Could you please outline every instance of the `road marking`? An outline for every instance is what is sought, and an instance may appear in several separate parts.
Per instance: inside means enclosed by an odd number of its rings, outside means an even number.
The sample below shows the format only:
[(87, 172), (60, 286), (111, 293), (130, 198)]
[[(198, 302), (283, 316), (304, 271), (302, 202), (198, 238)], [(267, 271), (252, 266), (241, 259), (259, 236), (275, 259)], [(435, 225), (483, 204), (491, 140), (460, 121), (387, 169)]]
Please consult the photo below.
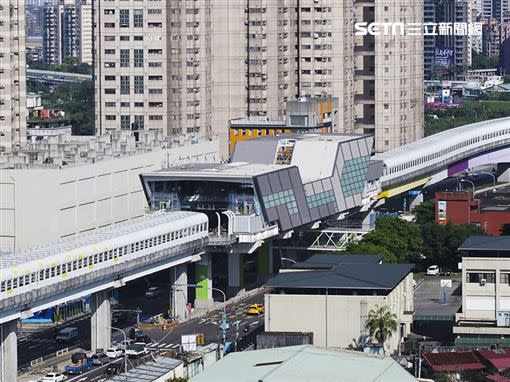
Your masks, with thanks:
[(165, 344), (163, 343), (161, 343), (156, 345), (160, 348), (166, 347), (165, 346)]
[(179, 344), (175, 344), (177, 345), (174, 345), (170, 348), (176, 348), (180, 346)]
[(170, 348), (174, 346), (174, 344), (170, 343), (171, 344), (166, 344), (165, 347), (166, 349)]
[(77, 382), (86, 381), (87, 379), (87, 377), (82, 377), (84, 378), (80, 378)]
[(250, 326), (256, 325), (260, 322), (258, 321), (254, 321), (256, 322), (250, 323)]
[(199, 325), (204, 323), (208, 321), (208, 318), (202, 318), (198, 323)]

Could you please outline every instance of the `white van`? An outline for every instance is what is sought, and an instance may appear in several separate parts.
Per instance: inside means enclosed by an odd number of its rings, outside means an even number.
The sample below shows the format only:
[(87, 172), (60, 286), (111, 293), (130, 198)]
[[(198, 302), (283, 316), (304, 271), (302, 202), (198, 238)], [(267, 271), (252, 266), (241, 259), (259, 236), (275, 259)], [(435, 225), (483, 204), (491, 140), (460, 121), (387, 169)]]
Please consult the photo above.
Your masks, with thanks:
[(78, 329), (75, 327), (69, 327), (62, 329), (58, 332), (56, 336), (56, 340), (57, 342), (68, 343), (78, 338)]

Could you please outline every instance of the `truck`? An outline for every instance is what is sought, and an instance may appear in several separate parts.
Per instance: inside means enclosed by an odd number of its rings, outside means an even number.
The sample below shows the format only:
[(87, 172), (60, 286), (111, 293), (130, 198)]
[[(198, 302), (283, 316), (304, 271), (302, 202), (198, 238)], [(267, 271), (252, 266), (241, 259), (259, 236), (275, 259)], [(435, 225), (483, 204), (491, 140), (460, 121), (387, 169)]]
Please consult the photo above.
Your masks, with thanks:
[(142, 355), (144, 355), (148, 353), (146, 346), (142, 344), (135, 343), (127, 346), (125, 352), (126, 355), (130, 357), (138, 357)]
[(92, 360), (84, 353), (74, 353), (71, 358), (72, 364), (65, 367), (64, 373), (69, 374), (81, 374), (86, 371), (92, 368)]
[(68, 327), (58, 331), (56, 335), (56, 341), (62, 343), (69, 343), (78, 338), (78, 329), (75, 327)]

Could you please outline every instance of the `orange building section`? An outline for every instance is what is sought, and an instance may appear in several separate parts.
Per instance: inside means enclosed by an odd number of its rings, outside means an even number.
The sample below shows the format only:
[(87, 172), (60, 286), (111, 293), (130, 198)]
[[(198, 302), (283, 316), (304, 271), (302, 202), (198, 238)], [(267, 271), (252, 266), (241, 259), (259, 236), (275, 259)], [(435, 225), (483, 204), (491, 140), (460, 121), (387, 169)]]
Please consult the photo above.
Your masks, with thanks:
[[(276, 121), (244, 120), (232, 120), (229, 127), (229, 155), (233, 153), (235, 145), (238, 141), (243, 141), (265, 136), (270, 135), (272, 136), (280, 134), (301, 133), (332, 133), (332, 125), (330, 120), (326, 119), (332, 115), (334, 111), (334, 105), (333, 101), (330, 97), (329, 99), (313, 99), (314, 109), (314, 118), (317, 123), (308, 122), (307, 126), (296, 126), (290, 125), (283, 121)], [(303, 114), (303, 116), (310, 117), (312, 114)]]

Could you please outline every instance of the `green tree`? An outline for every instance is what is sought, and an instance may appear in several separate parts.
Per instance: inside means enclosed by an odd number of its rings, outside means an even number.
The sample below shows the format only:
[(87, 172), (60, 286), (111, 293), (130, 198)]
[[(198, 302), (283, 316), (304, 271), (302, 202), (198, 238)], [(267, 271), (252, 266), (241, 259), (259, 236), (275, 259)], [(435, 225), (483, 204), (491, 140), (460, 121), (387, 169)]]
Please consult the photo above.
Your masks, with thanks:
[(420, 230), (416, 224), (406, 221), (389, 217), (382, 217), (376, 221), (376, 225), (374, 229), (365, 235), (361, 241), (348, 245), (347, 251), (353, 253), (369, 253), (368, 250), (373, 250), (377, 253), (382, 254), (387, 262), (416, 262), (422, 250), (422, 242)]
[(457, 249), (469, 236), (476, 235), (484, 235), (485, 233), (481, 228), (471, 224), (454, 225), (449, 222), (444, 225), (439, 224), (435, 222), (425, 224), (421, 227), (423, 242), (427, 243), (423, 248), (423, 253), (425, 257), (430, 264), (438, 264), (455, 268), (461, 260), (461, 254)]
[(386, 248), (383, 246), (365, 242), (359, 242), (357, 243), (352, 243), (348, 245), (347, 251), (352, 254), (361, 254), (359, 255), (368, 254), (375, 254), (382, 255), (384, 263), (396, 263), (398, 260), (398, 258)]
[(382, 306), (377, 305), (369, 311), (365, 326), (368, 331), (369, 331), (369, 335), (374, 338), (384, 347), (385, 343), (392, 337), (393, 333), (397, 330), (398, 326), (397, 315), (391, 312), (388, 306)]
[(428, 200), (416, 206), (412, 209), (412, 213), (415, 215), (417, 224), (421, 225), (435, 221), (435, 200)]
[(508, 224), (504, 224), (501, 229), (500, 232), (502, 236), (510, 236), (510, 223), (506, 223)]

